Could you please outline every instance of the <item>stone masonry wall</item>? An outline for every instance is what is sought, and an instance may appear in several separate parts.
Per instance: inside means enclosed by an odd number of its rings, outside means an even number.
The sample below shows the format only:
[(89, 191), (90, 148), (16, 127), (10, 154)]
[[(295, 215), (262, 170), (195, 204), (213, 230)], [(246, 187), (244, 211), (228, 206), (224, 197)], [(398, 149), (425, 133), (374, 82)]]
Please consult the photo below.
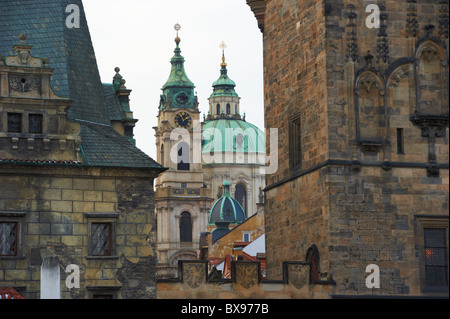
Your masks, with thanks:
[[(118, 298), (154, 298), (156, 294), (155, 289), (155, 269), (156, 265), (155, 244), (155, 225), (153, 195), (153, 177), (145, 171), (115, 170), (90, 168), (9, 166), (0, 168), (0, 221), (18, 214), (23, 216), (15, 218), (21, 225), (19, 257), (0, 257), (0, 285), (18, 287), (26, 298), (39, 298), (40, 284), (40, 267), (44, 256), (57, 256), (62, 268), (61, 277), (62, 298), (90, 298), (95, 289), (112, 288)], [(110, 257), (97, 257), (89, 256), (89, 221), (102, 221), (115, 222), (113, 242), (116, 251)], [(66, 289), (65, 280), (67, 275), (64, 271), (68, 264), (77, 264), (80, 270), (80, 288)]]
[[(443, 221), (441, 227), (448, 227), (448, 139), (448, 1), (424, 1), (294, 0), (286, 1), (270, 0), (257, 2), (265, 6), (264, 15), (258, 15), (264, 39), (265, 99), (265, 128), (279, 128), (278, 152), (279, 156), (278, 172), (267, 176), (265, 210), (267, 278), (282, 278), (281, 263), (285, 260), (305, 260), (309, 246), (317, 245), (320, 257), (319, 268), (321, 275), (336, 281), (336, 295), (369, 294), (422, 295), (424, 278), (422, 222), (423, 218)], [(292, 168), (289, 129), (291, 120), (296, 114), (300, 115), (301, 166)], [(381, 289), (367, 289), (365, 267), (373, 263), (381, 268)], [(380, 9), (380, 28), (369, 28), (366, 24), (366, 6), (376, 3)]]
[(309, 264), (300, 262), (285, 262), (282, 266), (283, 277), (279, 280), (261, 280), (259, 271), (260, 267), (259, 262), (239, 261), (232, 262), (231, 279), (208, 279), (207, 274), (207, 261), (179, 261), (179, 279), (167, 280), (158, 280), (157, 285), (157, 299), (273, 299), (280, 298), (287, 299), (314, 298), (318, 299), (329, 298), (330, 294), (334, 292), (334, 284), (329, 282), (318, 282), (314, 283), (310, 282), (309, 269)]

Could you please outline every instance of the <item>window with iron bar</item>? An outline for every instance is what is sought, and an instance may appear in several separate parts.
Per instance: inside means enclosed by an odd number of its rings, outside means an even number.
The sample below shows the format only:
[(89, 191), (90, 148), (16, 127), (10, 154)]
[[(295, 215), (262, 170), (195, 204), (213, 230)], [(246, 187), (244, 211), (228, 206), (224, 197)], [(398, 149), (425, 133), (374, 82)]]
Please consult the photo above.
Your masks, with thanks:
[(0, 222), (0, 256), (17, 256), (17, 222)]

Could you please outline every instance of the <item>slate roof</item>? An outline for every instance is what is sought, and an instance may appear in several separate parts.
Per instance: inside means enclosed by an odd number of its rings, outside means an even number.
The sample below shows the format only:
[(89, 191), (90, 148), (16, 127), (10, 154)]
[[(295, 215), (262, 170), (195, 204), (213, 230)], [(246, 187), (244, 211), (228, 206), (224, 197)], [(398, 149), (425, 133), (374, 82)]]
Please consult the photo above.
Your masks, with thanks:
[(109, 115), (111, 121), (115, 120), (119, 121), (123, 119), (122, 113), (122, 108), (115, 94), (114, 84), (107, 84), (103, 83), (103, 89), (108, 109)]
[[(19, 42), (18, 35), (24, 32), (27, 36), (26, 43), (33, 46), (31, 53), (34, 57), (49, 58), (51, 68), (55, 69), (51, 79), (51, 85), (54, 91), (58, 96), (70, 98), (73, 102), (68, 114), (70, 120), (79, 122), (82, 126), (82, 149), (84, 153), (84, 164), (99, 166), (139, 167), (163, 169), (160, 165), (147, 155), (138, 149), (127, 139), (118, 134), (111, 126), (110, 111), (116, 106), (107, 104), (111, 102), (107, 91), (101, 81), (82, 2), (81, 0), (2, 0), (0, 12), (0, 54), (6, 56), (15, 54), (11, 48)], [(69, 4), (79, 5), (80, 13), (80, 28), (67, 28), (66, 19), (70, 14), (65, 11)], [(112, 115), (114, 120), (116, 115), (114, 111)]]

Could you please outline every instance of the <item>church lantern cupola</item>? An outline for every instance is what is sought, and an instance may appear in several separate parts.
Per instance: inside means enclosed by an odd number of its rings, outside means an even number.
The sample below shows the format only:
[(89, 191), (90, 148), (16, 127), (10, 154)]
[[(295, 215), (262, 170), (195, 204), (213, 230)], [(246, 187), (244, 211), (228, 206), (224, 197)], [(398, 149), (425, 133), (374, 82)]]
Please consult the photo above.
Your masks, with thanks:
[(209, 110), (207, 120), (223, 118), (232, 119), (241, 119), (239, 108), (239, 104), (240, 98), (235, 90), (236, 83), (228, 76), (227, 64), (225, 61), (225, 57), (224, 50), (226, 46), (223, 40), (221, 46), (222, 50), (222, 61), (220, 65), (221, 66), (219, 79), (212, 83), (213, 91), (209, 98)]

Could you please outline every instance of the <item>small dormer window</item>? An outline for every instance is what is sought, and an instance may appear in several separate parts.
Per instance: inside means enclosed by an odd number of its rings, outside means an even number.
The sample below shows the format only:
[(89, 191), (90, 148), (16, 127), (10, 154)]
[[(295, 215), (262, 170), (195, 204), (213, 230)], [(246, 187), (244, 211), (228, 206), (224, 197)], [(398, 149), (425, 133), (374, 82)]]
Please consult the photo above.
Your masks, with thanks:
[(29, 133), (40, 134), (42, 133), (42, 114), (29, 114)]
[(15, 133), (19, 133), (21, 132), (22, 122), (22, 114), (20, 113), (8, 113), (7, 120), (8, 120), (7, 129), (8, 127), (8, 132)]

